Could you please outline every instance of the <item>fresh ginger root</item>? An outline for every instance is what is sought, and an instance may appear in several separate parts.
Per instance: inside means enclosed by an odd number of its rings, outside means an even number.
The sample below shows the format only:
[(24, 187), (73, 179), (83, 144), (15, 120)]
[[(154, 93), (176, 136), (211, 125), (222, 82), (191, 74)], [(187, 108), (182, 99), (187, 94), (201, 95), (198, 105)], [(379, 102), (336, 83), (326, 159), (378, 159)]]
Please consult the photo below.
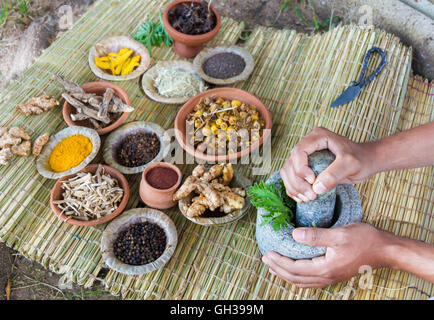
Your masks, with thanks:
[(34, 97), (28, 100), (27, 101), (16, 106), (17, 110), (26, 115), (27, 116), (34, 114), (38, 115), (44, 112), (44, 111), (48, 111), (59, 105), (59, 102), (48, 94), (44, 94), (44, 95), (38, 97)]
[[(183, 184), (174, 195), (174, 201), (183, 200), (182, 205), (182, 212), (189, 217), (197, 217), (202, 215), (208, 209), (212, 211), (218, 209), (222, 212), (228, 214), (234, 211), (242, 209), (245, 205), (245, 199), (246, 193), (244, 189), (240, 188), (231, 188), (229, 185), (233, 178), (233, 168), (231, 164), (216, 164), (207, 171), (204, 165), (199, 165), (192, 171), (192, 175), (187, 178)], [(199, 196), (190, 196), (194, 191)]]

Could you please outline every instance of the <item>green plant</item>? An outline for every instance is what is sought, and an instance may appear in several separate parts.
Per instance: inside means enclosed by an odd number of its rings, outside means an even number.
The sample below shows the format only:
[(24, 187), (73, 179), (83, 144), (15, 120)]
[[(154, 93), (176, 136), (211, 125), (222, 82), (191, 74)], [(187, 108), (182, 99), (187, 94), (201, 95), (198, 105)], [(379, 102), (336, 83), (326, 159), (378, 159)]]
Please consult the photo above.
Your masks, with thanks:
[(160, 11), (160, 20), (158, 23), (149, 21), (141, 25), (133, 36), (133, 39), (140, 42), (147, 47), (148, 50), (151, 56), (152, 54), (152, 46), (160, 47), (163, 42), (167, 46), (172, 46), (173, 41), (164, 28), (162, 20), (162, 15)]
[[(319, 21), (317, 18), (316, 13), (316, 8), (314, 2), (311, 0), (310, 2), (312, 6), (312, 8), (313, 14), (312, 12), (313, 25), (316, 31), (327, 30), (329, 29), (331, 25), (335, 20), (338, 25), (341, 21), (341, 18), (337, 16), (332, 16), (331, 18), (327, 19), (321, 23)], [(294, 11), (301, 20), (306, 24), (308, 23), (308, 22), (304, 16), (303, 16), (295, 5), (292, 0), (283, 0), (283, 3), (281, 7), (280, 12), (283, 13), (290, 5)], [(302, 0), (302, 5), (304, 9), (306, 6), (306, 1)]]
[(28, 11), (28, 7), (30, 0), (19, 0), (18, 3), (18, 8), (20, 12), (21, 18), (29, 17)]
[(291, 225), (294, 226), (293, 222), (294, 218), (295, 201), (293, 200), (286, 194), (284, 185), (282, 180), (277, 186), (270, 184), (266, 184), (262, 181), (250, 187), (247, 193), (251, 198), (250, 201), (256, 208), (262, 208), (269, 212), (266, 214), (262, 215), (263, 219), (261, 226), (271, 223), (275, 231), (278, 231)]
[(10, 3), (8, 0), (6, 3), (1, 6), (0, 13), (0, 29), (3, 28), (6, 23), (8, 14), (8, 11), (10, 7)]

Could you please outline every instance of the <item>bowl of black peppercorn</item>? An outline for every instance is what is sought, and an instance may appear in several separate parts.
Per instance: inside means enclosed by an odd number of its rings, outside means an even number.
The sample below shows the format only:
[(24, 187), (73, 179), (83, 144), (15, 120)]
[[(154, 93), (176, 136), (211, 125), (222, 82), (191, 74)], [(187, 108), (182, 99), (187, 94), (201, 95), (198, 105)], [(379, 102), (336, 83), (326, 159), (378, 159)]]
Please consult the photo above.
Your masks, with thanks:
[(110, 223), (103, 233), (101, 244), (102, 255), (105, 262), (108, 267), (123, 274), (133, 275), (144, 274), (154, 271), (163, 267), (170, 259), (173, 254), (177, 244), (177, 233), (176, 228), (172, 220), (165, 214), (158, 210), (147, 208), (136, 208), (128, 211)]

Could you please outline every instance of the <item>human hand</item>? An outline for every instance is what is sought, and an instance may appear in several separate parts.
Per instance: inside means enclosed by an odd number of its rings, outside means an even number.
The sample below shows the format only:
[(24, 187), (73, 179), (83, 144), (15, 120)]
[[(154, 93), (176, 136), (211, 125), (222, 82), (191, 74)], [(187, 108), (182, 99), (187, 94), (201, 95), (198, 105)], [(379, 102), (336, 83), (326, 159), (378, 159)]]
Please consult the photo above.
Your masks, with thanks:
[[(281, 177), (285, 185), (286, 191), (289, 196), (299, 203), (316, 199), (317, 194), (323, 194), (340, 184), (353, 184), (361, 182), (376, 172), (374, 157), (375, 153), (373, 149), (374, 143), (355, 143), (324, 128), (316, 128), (298, 142), (296, 146), (291, 150), (291, 154), (280, 172)], [(308, 156), (314, 152), (322, 149), (329, 149), (336, 157), (335, 161), (325, 170), (316, 177), (314, 173), (308, 166)]]
[(355, 223), (343, 227), (326, 229), (318, 228), (298, 228), (293, 231), (293, 237), (297, 242), (309, 245), (318, 246), (326, 246), (327, 250), (325, 255), (311, 259), (299, 260), (294, 260), (280, 255), (274, 252), (269, 252), (263, 256), (262, 261), (269, 266), (270, 273), (301, 288), (321, 288), (333, 284), (347, 280), (353, 276), (358, 274), (360, 266), (365, 265), (369, 265), (373, 269), (389, 265), (387, 248), (392, 241), (389, 234), (378, 230), (368, 224), (360, 223)]

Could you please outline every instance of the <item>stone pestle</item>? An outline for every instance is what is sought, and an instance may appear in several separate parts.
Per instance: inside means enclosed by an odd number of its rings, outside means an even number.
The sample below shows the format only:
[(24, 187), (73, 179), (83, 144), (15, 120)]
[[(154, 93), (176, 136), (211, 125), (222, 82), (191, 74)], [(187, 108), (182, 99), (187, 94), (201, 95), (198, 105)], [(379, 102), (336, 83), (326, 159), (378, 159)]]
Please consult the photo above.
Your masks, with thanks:
[[(318, 195), (316, 199), (309, 202), (297, 203), (296, 208), (296, 227), (310, 227), (327, 228), (332, 225), (335, 210), (336, 196), (336, 188), (335, 188), (322, 195)], [(327, 149), (315, 152), (308, 157), (308, 162), (309, 166), (314, 172), (316, 177), (330, 165), (335, 159), (335, 155)]]

